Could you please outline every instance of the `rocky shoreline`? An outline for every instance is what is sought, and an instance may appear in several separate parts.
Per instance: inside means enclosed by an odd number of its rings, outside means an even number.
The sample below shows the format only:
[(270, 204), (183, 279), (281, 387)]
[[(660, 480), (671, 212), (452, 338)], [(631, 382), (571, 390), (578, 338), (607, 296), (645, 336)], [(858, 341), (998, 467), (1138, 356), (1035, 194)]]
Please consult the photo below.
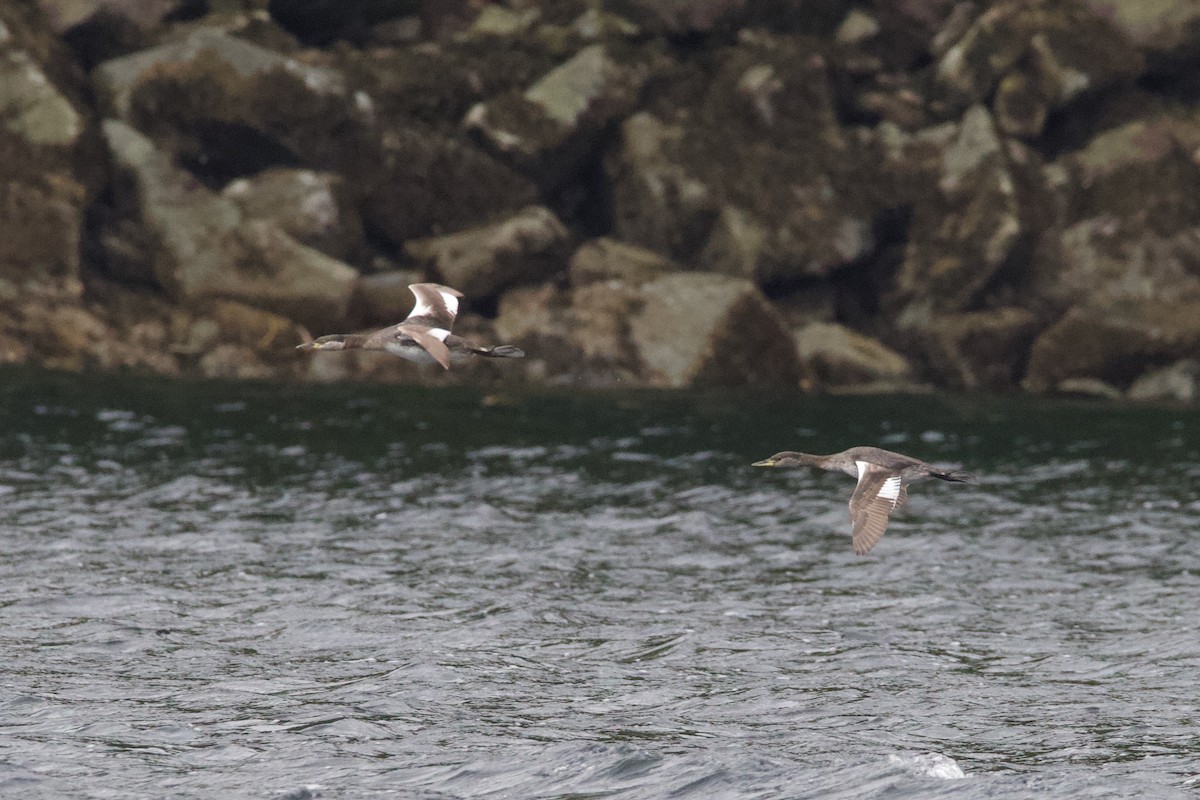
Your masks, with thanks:
[[(803, 391), (1029, 391), (1143, 400), (1200, 401), (1200, 7), (1189, 0), (1002, 0), (986, 3), (945, 0), (554, 0), (533, 1), (307, 0), (25, 0), (0, 7), (0, 361), (69, 369), (129, 370), (222, 377), (451, 383), (505, 380), (588, 387), (778, 386)], [(392, 324), (411, 308), (410, 282), (446, 282), (468, 296), (456, 333), (525, 348), (528, 358), (443, 372), (374, 353), (305, 356), (293, 347), (310, 336)]]

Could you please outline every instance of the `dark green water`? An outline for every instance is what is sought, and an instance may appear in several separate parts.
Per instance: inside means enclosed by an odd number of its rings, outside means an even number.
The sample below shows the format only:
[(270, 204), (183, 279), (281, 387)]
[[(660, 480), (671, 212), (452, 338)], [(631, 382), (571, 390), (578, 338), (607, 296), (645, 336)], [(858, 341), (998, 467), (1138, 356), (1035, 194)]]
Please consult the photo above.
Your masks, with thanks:
[[(1167, 409), (1110, 409), (1078, 403), (918, 398), (780, 398), (681, 394), (497, 395), (460, 390), (179, 383), (0, 371), (0, 645), (0, 795), (17, 797), (526, 798), (1192, 797), (1200, 786), (1200, 433), (1200, 413)], [(979, 472), (977, 486), (921, 483), (874, 553), (862, 559), (850, 551), (845, 503), (854, 482), (842, 475), (752, 470), (747, 464), (783, 448), (827, 452), (869, 443)]]

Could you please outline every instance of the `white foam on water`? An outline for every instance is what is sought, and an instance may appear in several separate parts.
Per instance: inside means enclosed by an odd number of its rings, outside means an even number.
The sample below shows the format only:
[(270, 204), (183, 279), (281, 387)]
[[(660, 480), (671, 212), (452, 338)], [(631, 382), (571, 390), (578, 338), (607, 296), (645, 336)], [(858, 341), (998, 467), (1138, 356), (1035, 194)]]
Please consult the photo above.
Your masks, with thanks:
[(966, 775), (953, 759), (941, 754), (931, 753), (909, 756), (888, 755), (888, 759), (890, 763), (898, 764), (908, 771), (919, 775), (946, 780), (964, 779)]

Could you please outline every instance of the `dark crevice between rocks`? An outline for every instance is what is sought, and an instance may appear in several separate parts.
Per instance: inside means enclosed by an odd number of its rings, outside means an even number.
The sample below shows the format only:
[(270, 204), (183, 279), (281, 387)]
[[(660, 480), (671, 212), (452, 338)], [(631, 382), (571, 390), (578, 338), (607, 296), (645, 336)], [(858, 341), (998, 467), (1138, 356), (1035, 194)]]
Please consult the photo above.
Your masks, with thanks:
[(1142, 90), (1140, 85), (1120, 84), (1084, 94), (1062, 107), (1050, 111), (1041, 137), (1028, 142), (1029, 146), (1048, 162), (1082, 148), (1099, 133), (1146, 115), (1161, 100), (1152, 93)]
[(150, 36), (128, 17), (102, 8), (85, 21), (68, 29), (62, 36), (63, 41), (71, 51), (76, 61), (85, 72), (89, 72), (102, 62), (129, 54), (150, 46), (152, 42)]
[(875, 248), (858, 261), (832, 274), (831, 282), (836, 290), (836, 318), (854, 328), (865, 329), (878, 320), (886, 304), (886, 296), (903, 261), (912, 214), (911, 208), (893, 208), (880, 211), (873, 220)]
[(170, 12), (164, 16), (163, 21), (168, 23), (173, 22), (186, 22), (200, 19), (210, 13), (211, 9), (209, 0), (180, 0), (179, 4)]
[(601, 156), (609, 148), (602, 144), (593, 151), (597, 156), (582, 164), (573, 179), (543, 197), (547, 205), (564, 224), (587, 238), (610, 235), (614, 225), (613, 192), (611, 181), (604, 167)]
[(185, 149), (179, 156), (179, 164), (209, 188), (219, 190), (232, 180), (253, 175), (272, 167), (300, 167), (304, 162), (296, 153), (279, 142), (246, 125), (219, 120), (203, 120), (195, 123), (190, 133), (197, 139), (199, 147)]

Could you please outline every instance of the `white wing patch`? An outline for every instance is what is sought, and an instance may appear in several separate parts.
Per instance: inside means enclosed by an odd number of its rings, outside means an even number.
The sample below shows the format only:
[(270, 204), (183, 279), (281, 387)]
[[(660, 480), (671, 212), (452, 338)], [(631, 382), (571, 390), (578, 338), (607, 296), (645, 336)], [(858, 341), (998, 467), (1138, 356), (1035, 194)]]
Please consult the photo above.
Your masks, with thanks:
[(439, 291), (445, 305), (451, 317), (455, 317), (457, 314), (459, 303), (458, 297), (446, 291)]
[(869, 462), (861, 461), (855, 461), (858, 471), (858, 479), (860, 483), (867, 469), (870, 465)]
[(877, 496), (885, 499), (890, 500), (894, 503), (898, 500), (902, 485), (902, 479), (898, 474), (885, 480), (881, 486)]
[(426, 332), (429, 334), (444, 342), (451, 332), (449, 330), (438, 328), (431, 328)]

